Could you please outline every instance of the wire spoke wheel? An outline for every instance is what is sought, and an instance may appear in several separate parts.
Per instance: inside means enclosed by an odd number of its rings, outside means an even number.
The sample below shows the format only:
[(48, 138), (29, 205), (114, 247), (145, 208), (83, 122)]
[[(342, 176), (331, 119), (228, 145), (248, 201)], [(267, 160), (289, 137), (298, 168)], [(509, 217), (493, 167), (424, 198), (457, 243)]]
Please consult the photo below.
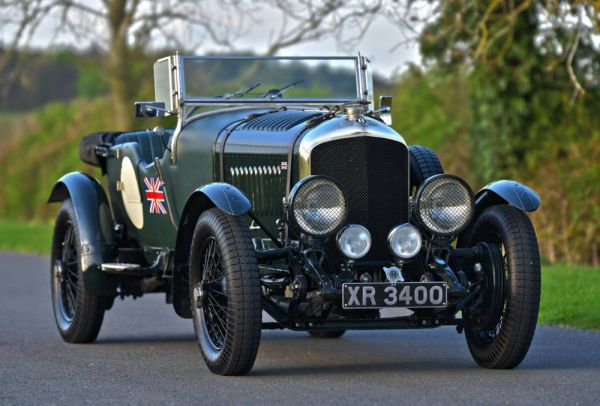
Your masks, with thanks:
[(202, 312), (202, 318), (203, 326), (206, 330), (213, 346), (218, 350), (222, 349), (225, 341), (227, 328), (227, 288), (225, 279), (220, 251), (215, 238), (211, 237), (207, 239), (201, 255), (203, 265), (201, 270), (202, 278), (200, 284), (203, 294), (202, 302), (200, 304)]
[(77, 251), (75, 244), (75, 236), (72, 222), (68, 221), (65, 225), (64, 237), (60, 243), (60, 252), (57, 256), (61, 259), (55, 259), (52, 269), (52, 284), (55, 314), (57, 321), (61, 326), (65, 330), (69, 328), (73, 320), (77, 303), (79, 282)]
[(207, 365), (212, 372), (222, 375), (239, 375), (247, 373), (252, 367), (257, 354), (260, 338), (262, 317), (261, 296), (256, 257), (245, 220), (241, 217), (229, 215), (216, 208), (203, 212), (197, 220), (190, 248), (189, 271), (192, 316), (198, 344)]
[(480, 242), (495, 245), (497, 262), (493, 269), (500, 270), (496, 275), (502, 276), (502, 284), (492, 285), (488, 279), (488, 286), (496, 286), (494, 290), (482, 293), (488, 298), (495, 293), (500, 297), (491, 308), (494, 317), (490, 316), (487, 323), (467, 322), (465, 333), (470, 352), (477, 363), (485, 368), (504, 369), (513, 368), (519, 365), (526, 356), (535, 332), (539, 307), (541, 278), (538, 246), (533, 226), (525, 213), (511, 206), (500, 205), (491, 207), (482, 212), (471, 230), (470, 244), (474, 245)]
[[(475, 331), (477, 338), (483, 343), (491, 344), (500, 334), (503, 327), (507, 306), (507, 299), (506, 293), (502, 299), (501, 304), (500, 317), (495, 327), (491, 329), (484, 329)], [(501, 238), (498, 234), (494, 233), (488, 238), (486, 238), (487, 242), (493, 242), (499, 246), (502, 258), (504, 281), (504, 287), (503, 292), (508, 292), (510, 288), (509, 267), (506, 254), (506, 248), (502, 243)]]
[(52, 246), (51, 269), (51, 290), (53, 307), (55, 319), (59, 332), (64, 340), (71, 343), (85, 343), (92, 342), (96, 339), (102, 323), (105, 310), (103, 299), (93, 295), (85, 288), (80, 258), (80, 235), (76, 216), (71, 200), (67, 199), (63, 203), (57, 216), (54, 232)]

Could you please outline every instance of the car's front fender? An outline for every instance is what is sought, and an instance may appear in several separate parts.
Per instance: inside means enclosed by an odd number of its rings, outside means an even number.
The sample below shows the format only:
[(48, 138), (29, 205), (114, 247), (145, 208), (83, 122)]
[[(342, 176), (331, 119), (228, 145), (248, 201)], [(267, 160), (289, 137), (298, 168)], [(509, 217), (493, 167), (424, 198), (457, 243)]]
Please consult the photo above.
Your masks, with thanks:
[(194, 193), (200, 193), (207, 197), (214, 205), (229, 214), (237, 216), (244, 215), (250, 211), (251, 207), (251, 203), (244, 193), (232, 185), (225, 183), (211, 183), (200, 188)]
[(92, 293), (99, 296), (110, 295), (114, 294), (114, 284), (110, 276), (101, 271), (102, 262), (108, 262), (111, 258), (115, 249), (114, 224), (107, 197), (100, 183), (94, 178), (86, 174), (78, 172), (73, 172), (65, 175), (56, 182), (48, 199), (48, 203), (61, 202), (68, 198), (72, 200), (79, 232), (80, 240), (81, 265), (86, 287)]
[(514, 180), (500, 180), (491, 183), (482, 188), (475, 196), (475, 206), (477, 211), (480, 212), (487, 207), (499, 204), (509, 204), (521, 210), (528, 212), (532, 212), (538, 209), (540, 205), (540, 199), (537, 193), (532, 189)]

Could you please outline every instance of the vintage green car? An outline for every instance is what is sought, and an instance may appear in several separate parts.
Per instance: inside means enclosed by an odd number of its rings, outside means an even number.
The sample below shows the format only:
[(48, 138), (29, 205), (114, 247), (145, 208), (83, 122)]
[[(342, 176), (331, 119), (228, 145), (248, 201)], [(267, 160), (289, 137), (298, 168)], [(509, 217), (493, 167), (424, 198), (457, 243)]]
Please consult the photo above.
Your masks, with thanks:
[[(95, 341), (105, 313), (117, 298), (161, 291), (179, 316), (193, 319), (198, 344), (209, 370), (222, 375), (246, 374), (254, 364), (263, 328), (305, 331), (317, 338), (337, 338), (350, 329), (428, 328), (451, 325), (464, 332), (475, 362), (486, 368), (514, 368), (524, 359), (534, 334), (540, 298), (540, 263), (535, 232), (526, 213), (536, 210), (541, 202), (534, 191), (512, 179), (493, 182), (474, 194), (462, 178), (444, 173), (437, 156), (428, 147), (410, 146), (391, 126), (391, 98), (382, 96), (375, 110), (370, 62), (366, 57), (190, 57), (175, 55), (158, 60), (154, 66), (155, 101), (134, 103), (138, 117), (178, 116), (175, 129), (95, 133), (81, 139), (81, 160), (100, 168), (106, 178), (104, 184), (84, 173), (69, 173), (56, 182), (48, 202), (61, 202), (52, 241), (51, 283), (55, 320), (65, 342), (77, 343)], [(263, 310), (271, 317), (263, 321)]]

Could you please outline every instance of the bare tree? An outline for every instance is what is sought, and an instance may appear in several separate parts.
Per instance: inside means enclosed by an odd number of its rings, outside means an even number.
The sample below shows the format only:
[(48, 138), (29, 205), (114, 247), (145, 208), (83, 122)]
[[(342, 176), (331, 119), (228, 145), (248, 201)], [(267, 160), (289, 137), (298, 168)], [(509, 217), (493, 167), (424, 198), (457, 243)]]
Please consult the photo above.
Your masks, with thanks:
[[(263, 48), (258, 47), (258, 52), (268, 55), (274, 55), (289, 47), (308, 41), (314, 41), (327, 37), (334, 37), (340, 45), (350, 47), (358, 41), (384, 6), (384, 0), (260, 0), (98, 0), (94, 1), (74, 0), (0, 0), (0, 24), (12, 28), (12, 36), (0, 61), (1, 70), (9, 60), (18, 59), (18, 50), (29, 46), (32, 37), (41, 31), (40, 27), (49, 27), (53, 37), (48, 42), (55, 43), (60, 38), (70, 38), (74, 45), (81, 48), (92, 45), (105, 51), (107, 56), (105, 68), (114, 100), (116, 126), (123, 128), (130, 124), (131, 103), (135, 89), (130, 60), (137, 54), (153, 48), (172, 46), (186, 50), (195, 49), (204, 42), (210, 42), (217, 49), (232, 52), (238, 50), (236, 42), (252, 24), (266, 24), (262, 19), (267, 15), (278, 20), (277, 30), (272, 32)], [(8, 79), (14, 79), (19, 70), (15, 68)]]
[(359, 42), (374, 20), (384, 8), (386, 2), (382, 0), (372, 1), (350, 0), (326, 0), (322, 1), (304, 0), (270, 0), (265, 2), (279, 12), (282, 21), (280, 30), (273, 35), (264, 53), (268, 55), (275, 55), (283, 49), (300, 43), (314, 41), (331, 36), (335, 37), (342, 48), (352, 48)]

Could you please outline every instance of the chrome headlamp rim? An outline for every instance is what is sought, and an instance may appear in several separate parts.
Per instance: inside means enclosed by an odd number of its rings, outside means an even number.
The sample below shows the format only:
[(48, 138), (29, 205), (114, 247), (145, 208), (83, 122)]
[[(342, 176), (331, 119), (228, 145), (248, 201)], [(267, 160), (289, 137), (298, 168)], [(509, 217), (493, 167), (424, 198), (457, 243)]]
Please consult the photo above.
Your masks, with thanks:
[[(413, 214), (417, 221), (418, 225), (422, 227), (427, 231), (438, 236), (445, 237), (449, 237), (457, 235), (466, 229), (471, 222), (475, 213), (474, 195), (472, 190), (468, 183), (462, 178), (458, 176), (450, 174), (439, 174), (427, 178), (419, 187), (415, 195), (414, 199)], [(468, 221), (466, 221), (460, 226), (447, 231), (436, 230), (431, 228), (423, 218), (421, 208), (421, 200), (430, 185), (440, 180), (441, 179), (448, 179), (454, 181), (464, 188), (468, 195), (469, 211)]]
[[(334, 234), (340, 230), (346, 221), (348, 213), (348, 206), (347, 195), (344, 190), (335, 179), (324, 175), (312, 175), (300, 179), (294, 186), (290, 192), (287, 199), (288, 205), (288, 216), (296, 227), (303, 233), (309, 236), (319, 238), (324, 238)], [(299, 193), (306, 186), (315, 181), (326, 181), (331, 183), (340, 192), (343, 203), (343, 212), (335, 226), (325, 232), (320, 233), (316, 233), (304, 227), (295, 215), (295, 203)]]
[[(396, 226), (389, 232), (387, 240), (388, 242), (388, 246), (390, 250), (393, 254), (399, 258), (404, 259), (409, 259), (413, 258), (418, 255), (421, 250), (422, 246), (422, 236), (420, 231), (417, 227), (412, 224), (408, 223), (403, 223)], [(392, 243), (392, 239), (397, 232), (403, 228), (410, 228), (417, 232), (419, 237), (419, 241), (418, 246), (414, 254), (409, 256), (398, 254), (394, 249)]]
[[(338, 248), (343, 255), (350, 259), (356, 260), (365, 257), (369, 253), (372, 246), (372, 236), (369, 230), (365, 226), (358, 224), (348, 224), (343, 227), (337, 232), (336, 239), (336, 244)], [(342, 247), (340, 242), (344, 232), (354, 228), (358, 228), (362, 231), (365, 231), (368, 237), (368, 242), (367, 246), (362, 255), (351, 255), (346, 252)]]

